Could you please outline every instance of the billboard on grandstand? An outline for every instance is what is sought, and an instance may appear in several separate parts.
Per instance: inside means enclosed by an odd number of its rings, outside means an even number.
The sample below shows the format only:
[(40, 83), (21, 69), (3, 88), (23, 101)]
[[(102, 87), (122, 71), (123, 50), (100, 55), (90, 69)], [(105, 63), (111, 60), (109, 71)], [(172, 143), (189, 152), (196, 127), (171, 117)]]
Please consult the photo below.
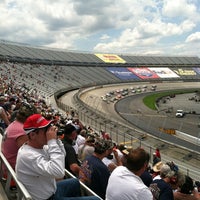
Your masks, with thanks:
[(131, 72), (132, 71), (127, 70), (127, 68), (113, 67), (107, 67), (106, 69), (112, 73), (117, 77), (121, 79), (122, 80), (138, 79), (139, 79), (136, 75)]
[(106, 63), (126, 63), (126, 61), (117, 55), (113, 54), (95, 54), (95, 55)]
[(140, 67), (142, 68), (127, 68), (127, 69), (135, 74), (142, 79), (156, 79), (160, 77), (155, 73), (149, 69), (145, 67)]
[(149, 69), (155, 73), (161, 78), (179, 78), (179, 76), (174, 72), (170, 69), (168, 68), (163, 68), (165, 67), (161, 68), (155, 68), (149, 67), (151, 68), (147, 68)]
[(177, 68), (179, 69), (173, 69), (173, 71), (177, 74), (181, 76), (196, 76), (197, 73), (192, 69), (187, 69), (183, 68), (185, 69), (181, 68)]
[(198, 74), (200, 74), (200, 68), (193, 68), (194, 71)]

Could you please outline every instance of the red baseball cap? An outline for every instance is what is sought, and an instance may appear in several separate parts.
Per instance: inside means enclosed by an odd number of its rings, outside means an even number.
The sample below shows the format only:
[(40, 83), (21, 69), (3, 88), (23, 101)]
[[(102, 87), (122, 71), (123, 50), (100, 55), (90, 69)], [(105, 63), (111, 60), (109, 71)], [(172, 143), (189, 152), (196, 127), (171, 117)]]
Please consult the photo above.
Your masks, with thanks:
[(29, 116), (24, 123), (24, 127), (23, 127), (26, 133), (27, 134), (28, 134), (33, 131), (37, 129), (45, 128), (46, 127), (52, 123), (54, 121), (52, 120), (47, 120), (40, 114), (34, 114), (30, 116)]

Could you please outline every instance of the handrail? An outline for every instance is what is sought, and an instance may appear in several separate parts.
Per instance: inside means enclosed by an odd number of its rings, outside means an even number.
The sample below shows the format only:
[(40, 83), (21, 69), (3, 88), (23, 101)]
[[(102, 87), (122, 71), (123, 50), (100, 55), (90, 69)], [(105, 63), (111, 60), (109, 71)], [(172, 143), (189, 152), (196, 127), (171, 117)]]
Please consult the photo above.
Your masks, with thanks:
[[(79, 181), (81, 186), (81, 190), (85, 193), (87, 194), (85, 195), (91, 196), (95, 196), (99, 198), (99, 200), (104, 200), (100, 197), (93, 191), (87, 186), (83, 183), (84, 182)], [(65, 168), (65, 173), (68, 177), (73, 178), (78, 178), (76, 177), (71, 173), (67, 170)]]
[(1, 181), (3, 177), (2, 170), (3, 163), (7, 170), (7, 177), (5, 187), (5, 192), (8, 197), (11, 197), (10, 188), (10, 184), (12, 178), (15, 181), (17, 189), (18, 194), (17, 195), (17, 200), (22, 200), (20, 199), (27, 200), (32, 200), (32, 198), (31, 196), (22, 183), (18, 180), (15, 172), (8, 162), (6, 158), (5, 157), (1, 151), (0, 153), (0, 157), (1, 167), (0, 165), (1, 172), (0, 177), (1, 175)]

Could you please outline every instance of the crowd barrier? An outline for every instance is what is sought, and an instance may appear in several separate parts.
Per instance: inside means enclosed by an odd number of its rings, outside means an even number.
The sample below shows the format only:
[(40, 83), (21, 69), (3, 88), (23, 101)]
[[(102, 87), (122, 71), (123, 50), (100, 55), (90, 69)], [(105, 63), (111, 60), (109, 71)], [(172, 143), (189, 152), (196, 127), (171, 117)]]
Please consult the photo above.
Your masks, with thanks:
[[(13, 179), (16, 184), (17, 189), (15, 195), (16, 193), (16, 199), (19, 200), (32, 200), (32, 198), (31, 196), (26, 189), (22, 183), (17, 179), (15, 171), (12, 168), (5, 157), (1, 151), (2, 136), (0, 133), (0, 177), (1, 183), (3, 190), (1, 194), (3, 196), (4, 194), (4, 199), (8, 198), (6, 199), (13, 199), (13, 194), (10, 189), (11, 181)], [(7, 172), (7, 177), (5, 180), (3, 172), (6, 168)], [(4, 170), (2, 169), (5, 168)], [(5, 191), (5, 195), (4, 193)], [(6, 194), (6, 197), (5, 196)]]
[[(32, 200), (32, 198), (30, 194), (28, 192), (24, 186), (21, 182), (17, 180), (16, 174), (10, 165), (5, 157), (1, 151), (0, 153), (0, 172), (1, 170), (0, 176), (1, 180), (6, 182), (5, 183), (5, 186), (3, 186), (4, 184), (2, 184), (7, 197), (9, 198), (7, 199), (12, 199), (13, 197), (11, 192), (10, 187), (11, 180), (14, 180), (16, 184), (17, 189), (16, 192), (16, 199), (19, 200)], [(4, 180), (3, 174), (2, 171), (3, 173), (2, 167), (5, 166), (7, 170), (7, 178)]]
[[(80, 183), (82, 196), (95, 196), (99, 198), (99, 200), (104, 200), (100, 197), (93, 191), (83, 183), (84, 182), (79, 181)], [(76, 178), (74, 175), (67, 170), (65, 170), (65, 174), (67, 178)]]

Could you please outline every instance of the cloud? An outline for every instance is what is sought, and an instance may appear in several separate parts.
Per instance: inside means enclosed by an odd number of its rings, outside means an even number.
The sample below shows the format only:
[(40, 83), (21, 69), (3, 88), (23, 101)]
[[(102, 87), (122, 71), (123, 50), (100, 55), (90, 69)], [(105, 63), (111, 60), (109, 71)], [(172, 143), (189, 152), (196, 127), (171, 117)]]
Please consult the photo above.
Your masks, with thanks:
[[(173, 47), (183, 45), (186, 51), (191, 52), (191, 47), (188, 42), (195, 40), (194, 38), (198, 38), (195, 33), (198, 31), (200, 20), (200, 2), (197, 0), (142, 0), (138, 1), (128, 0), (104, 0), (98, 1), (90, 0), (86, 1), (80, 0), (47, 0), (43, 1), (39, 0), (2, 0), (0, 3), (1, 20), (0, 25), (0, 39), (31, 44), (32, 45), (41, 45), (46, 47), (71, 49), (81, 51), (99, 51), (126, 53), (141, 53), (145, 54), (152, 53), (182, 53), (181, 49)], [(197, 47), (195, 42), (192, 48)], [(200, 54), (197, 50), (196, 54)]]
[(196, 32), (192, 34), (187, 37), (186, 42), (189, 43), (193, 43), (200, 42), (200, 32)]
[(162, 14), (165, 16), (172, 18), (179, 17), (177, 18), (184, 17), (182, 18), (187, 18), (194, 15), (196, 12), (196, 8), (195, 4), (191, 1), (185, 0), (177, 0), (173, 1), (169, 0), (163, 0), (164, 4), (163, 2)]
[(106, 34), (103, 34), (100, 38), (101, 40), (105, 40), (110, 39), (110, 36)]

